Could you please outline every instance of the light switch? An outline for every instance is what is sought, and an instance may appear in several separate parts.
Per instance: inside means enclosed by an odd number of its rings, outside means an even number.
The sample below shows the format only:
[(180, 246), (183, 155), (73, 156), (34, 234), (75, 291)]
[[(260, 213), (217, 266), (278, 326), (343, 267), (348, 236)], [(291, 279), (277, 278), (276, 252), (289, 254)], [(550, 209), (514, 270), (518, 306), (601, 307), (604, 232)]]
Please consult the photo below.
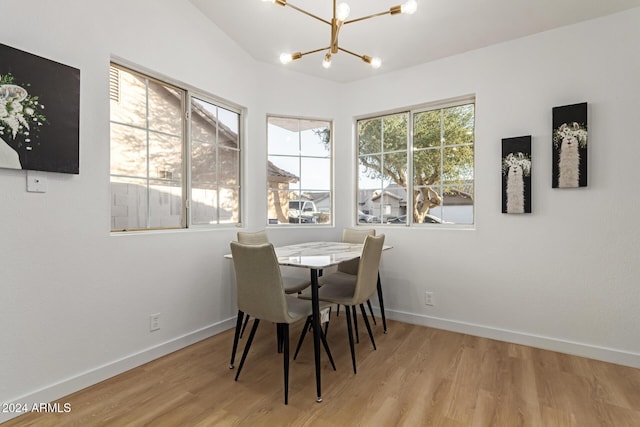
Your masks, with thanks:
[(31, 171), (27, 170), (27, 191), (30, 192), (45, 193), (47, 190), (47, 180), (46, 176), (44, 172)]

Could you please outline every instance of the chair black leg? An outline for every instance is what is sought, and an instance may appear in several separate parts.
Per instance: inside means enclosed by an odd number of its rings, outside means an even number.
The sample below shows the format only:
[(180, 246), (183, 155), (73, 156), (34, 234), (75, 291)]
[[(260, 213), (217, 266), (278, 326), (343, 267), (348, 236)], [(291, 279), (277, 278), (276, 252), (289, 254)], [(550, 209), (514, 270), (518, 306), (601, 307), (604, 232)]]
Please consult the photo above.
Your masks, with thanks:
[(296, 360), (298, 354), (301, 347), (303, 341), (306, 335), (308, 329), (312, 324), (312, 317), (308, 316), (306, 320), (305, 324), (302, 329), (293, 358), (293, 360)]
[(249, 321), (250, 317), (249, 315), (246, 315), (240, 334), (240, 338), (242, 338), (244, 334), (244, 332), (246, 328)]
[(276, 324), (277, 347), (277, 353), (282, 353), (283, 351), (283, 324)]
[[(356, 308), (355, 306), (351, 306), (353, 327), (355, 332), (355, 339), (356, 343), (359, 343), (359, 334), (357, 320), (357, 315)], [(350, 309), (348, 308), (350, 307), (345, 307), (346, 310)]]
[(237, 320), (236, 325), (233, 344), (231, 358), (230, 362), (229, 369), (233, 369), (234, 367), (235, 357), (238, 343), (242, 326), (244, 314), (242, 311), (238, 310)]
[(260, 320), (259, 319), (255, 319), (248, 339), (246, 343), (238, 370), (235, 377), (235, 381), (237, 381), (239, 377), (240, 373), (242, 369), (248, 353), (254, 337)]
[(283, 356), (284, 378), (284, 402), (286, 406), (288, 403), (288, 394), (289, 372), (289, 324), (280, 324), (281, 328), (282, 337), (283, 343)]
[(349, 307), (345, 307), (345, 311), (347, 319), (347, 323), (348, 335), (350, 347), (353, 369), (355, 375), (357, 372), (356, 368), (356, 364), (354, 344), (352, 327), (351, 320), (351, 313), (349, 309)]
[[(307, 332), (313, 325), (311, 316), (308, 316), (306, 320), (305, 324), (302, 329), (300, 337), (298, 341), (294, 355), (292, 360), (296, 360), (298, 354), (302, 344)], [(324, 332), (321, 336), (321, 340), (326, 352), (329, 359), (334, 370), (336, 370), (335, 364), (327, 342)]]
[(371, 301), (369, 300), (367, 300), (367, 303), (372, 320), (374, 325), (378, 325), (377, 324), (372, 308)]
[(370, 339), (374, 349), (375, 350), (377, 349), (376, 346), (372, 332), (370, 324), (367, 317), (365, 308), (363, 304), (360, 304), (360, 307), (363, 318), (367, 329), (369, 334)]
[(378, 272), (377, 285), (377, 290), (380, 310), (383, 323), (384, 334), (388, 333), (387, 332), (387, 328), (385, 312), (384, 305), (382, 287), (379, 273)]

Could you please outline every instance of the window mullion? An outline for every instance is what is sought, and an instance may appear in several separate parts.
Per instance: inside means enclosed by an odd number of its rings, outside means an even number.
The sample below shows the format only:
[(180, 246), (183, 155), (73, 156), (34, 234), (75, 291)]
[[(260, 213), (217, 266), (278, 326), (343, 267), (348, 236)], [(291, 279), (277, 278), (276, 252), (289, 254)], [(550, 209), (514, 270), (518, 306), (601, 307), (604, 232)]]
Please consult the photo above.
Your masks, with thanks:
[[(439, 184), (438, 191), (440, 196), (444, 199), (443, 181), (444, 167), (444, 150), (445, 142), (444, 119), (444, 108), (440, 108), (440, 139), (441, 143), (440, 152), (440, 169)], [(441, 206), (442, 209), (445, 206)]]
[(381, 121), (381, 146), (380, 150), (381, 155), (380, 162), (381, 175), (380, 186), (379, 191), (380, 189), (381, 200), (379, 204), (379, 209), (378, 216), (381, 217), (382, 211), (382, 203), (384, 199), (384, 191), (385, 183), (384, 185), (385, 180), (384, 176), (385, 164), (385, 153), (386, 155), (385, 146), (385, 138), (386, 140), (384, 126), (385, 119), (383, 118)]
[(298, 185), (298, 196), (299, 200), (302, 200), (302, 144), (302, 139), (300, 127), (300, 121), (298, 121), (298, 130), (297, 134), (298, 144), (298, 168), (300, 175)]
[(146, 228), (151, 228), (151, 206), (150, 169), (151, 165), (150, 158), (150, 123), (149, 116), (150, 112), (149, 105), (149, 80), (145, 78), (145, 119), (146, 141)]
[(220, 183), (220, 152), (219, 148), (220, 144), (219, 135), (220, 131), (219, 108), (215, 107), (216, 115), (216, 122), (214, 144), (216, 173), (215, 177), (216, 183), (216, 190), (215, 194), (216, 200), (216, 223), (220, 225), (220, 213), (221, 209), (220, 204), (220, 192), (221, 188)]
[(409, 112), (408, 117), (407, 148), (407, 170), (409, 175), (407, 178), (407, 187), (406, 191), (407, 195), (407, 225), (413, 222), (414, 202), (414, 195), (415, 191), (414, 187), (415, 183), (415, 172), (413, 168), (413, 155), (414, 151), (413, 144), (413, 112)]
[(186, 228), (190, 227), (192, 225), (191, 214), (191, 210), (190, 206), (192, 197), (191, 192), (191, 155), (192, 151), (191, 144), (191, 94), (187, 91), (182, 91), (183, 105), (183, 133), (182, 137), (183, 145), (183, 160), (182, 171), (183, 169), (182, 190), (183, 194), (182, 199), (182, 211), (183, 217), (182, 226)]

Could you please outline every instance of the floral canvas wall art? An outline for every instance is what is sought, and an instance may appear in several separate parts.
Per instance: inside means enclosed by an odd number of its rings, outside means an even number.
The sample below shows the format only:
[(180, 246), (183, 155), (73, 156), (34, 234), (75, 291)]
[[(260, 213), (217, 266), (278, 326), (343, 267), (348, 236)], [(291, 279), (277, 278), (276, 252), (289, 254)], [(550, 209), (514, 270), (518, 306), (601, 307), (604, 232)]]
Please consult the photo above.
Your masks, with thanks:
[(587, 102), (571, 105), (553, 108), (553, 126), (552, 159), (553, 166), (552, 175), (552, 188), (571, 188), (587, 186), (587, 137), (588, 133), (587, 124)]
[(531, 136), (523, 136), (519, 137), (509, 138), (502, 139), (502, 213), (531, 213)]
[(0, 45), (0, 168), (35, 170), (79, 174), (79, 116), (80, 70), (1, 44)]

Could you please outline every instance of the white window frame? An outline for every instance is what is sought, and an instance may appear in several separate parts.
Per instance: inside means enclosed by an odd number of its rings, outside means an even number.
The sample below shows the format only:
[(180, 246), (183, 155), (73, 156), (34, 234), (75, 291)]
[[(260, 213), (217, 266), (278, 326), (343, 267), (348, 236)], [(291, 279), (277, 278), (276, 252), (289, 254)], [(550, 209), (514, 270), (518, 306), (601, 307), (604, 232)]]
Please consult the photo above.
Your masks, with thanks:
[[(444, 100), (393, 110), (356, 117), (354, 121), (355, 148), (355, 225), (367, 227), (376, 226), (388, 226), (425, 227), (474, 229), (476, 220), (475, 213), (475, 177), (476, 161), (475, 155), (476, 149), (475, 131), (476, 123), (476, 95), (467, 95), (460, 97)], [(473, 142), (469, 145), (473, 146), (473, 189), (472, 221), (470, 224), (464, 223), (446, 223), (440, 224), (414, 223), (412, 212), (414, 207), (413, 199), (414, 183), (414, 128), (414, 115), (424, 112), (436, 110), (443, 110), (448, 108), (474, 104), (474, 129)], [(407, 125), (407, 147), (406, 152), (407, 158), (406, 162), (407, 168), (407, 198), (406, 202), (407, 220), (405, 224), (367, 223), (358, 222), (358, 212), (363, 208), (359, 206), (360, 180), (359, 170), (360, 164), (359, 139), (358, 125), (359, 121), (376, 119), (398, 114), (408, 114)], [(448, 186), (441, 181), (437, 186), (442, 188)], [(447, 145), (445, 144), (440, 146), (439, 150), (443, 150)], [(441, 177), (443, 172), (441, 155)], [(386, 152), (380, 151), (381, 155)]]
[[(183, 93), (182, 118), (182, 159), (181, 172), (183, 177), (181, 197), (182, 201), (181, 222), (180, 226), (170, 227), (150, 227), (147, 216), (147, 227), (122, 229), (113, 226), (113, 219), (110, 226), (112, 234), (119, 234), (125, 232), (143, 232), (164, 230), (200, 229), (223, 228), (235, 228), (241, 226), (243, 222), (244, 208), (243, 179), (244, 161), (245, 109), (228, 101), (221, 99), (202, 90), (159, 74), (119, 58), (112, 58), (110, 62), (110, 89), (115, 75), (111, 71), (113, 66), (173, 88)], [(194, 224), (191, 207), (192, 189), (191, 168), (192, 164), (191, 151), (192, 147), (191, 142), (191, 103), (192, 97), (238, 114), (238, 146), (237, 183), (237, 200), (238, 206), (236, 222), (222, 223)], [(111, 216), (114, 206), (111, 202), (110, 206)], [(122, 89), (119, 85), (117, 95), (121, 93)], [(112, 92), (110, 98), (111, 100), (116, 93)], [(217, 178), (220, 172), (216, 169)], [(113, 176), (110, 171), (110, 178)], [(215, 207), (219, 211), (220, 207)]]
[[(276, 222), (267, 215), (267, 227), (291, 227), (295, 226), (312, 227), (333, 226), (335, 214), (334, 201), (334, 195), (335, 191), (334, 184), (334, 125), (333, 120), (322, 118), (314, 118), (298, 116), (291, 116), (272, 114), (268, 114), (266, 118), (267, 134), (267, 142), (266, 146), (267, 156), (267, 204), (269, 203), (271, 189), (269, 186), (269, 177), (268, 164), (270, 156), (277, 157), (281, 155), (269, 155), (269, 136), (268, 127), (271, 119), (275, 119), (324, 122), (328, 124), (330, 134), (329, 145), (329, 155), (324, 157), (314, 156), (306, 156), (300, 152), (296, 155), (289, 154), (280, 156), (285, 157), (298, 158), (299, 169), (302, 170), (302, 158), (325, 158), (329, 160), (329, 200), (330, 208), (328, 213), (330, 217), (328, 222), (303, 223), (303, 222), (296, 223)], [(302, 192), (305, 190), (315, 190), (300, 187), (298, 191)], [(269, 204), (266, 211), (269, 212)], [(322, 189), (315, 189), (321, 192)], [(301, 131), (297, 132), (300, 136)]]

